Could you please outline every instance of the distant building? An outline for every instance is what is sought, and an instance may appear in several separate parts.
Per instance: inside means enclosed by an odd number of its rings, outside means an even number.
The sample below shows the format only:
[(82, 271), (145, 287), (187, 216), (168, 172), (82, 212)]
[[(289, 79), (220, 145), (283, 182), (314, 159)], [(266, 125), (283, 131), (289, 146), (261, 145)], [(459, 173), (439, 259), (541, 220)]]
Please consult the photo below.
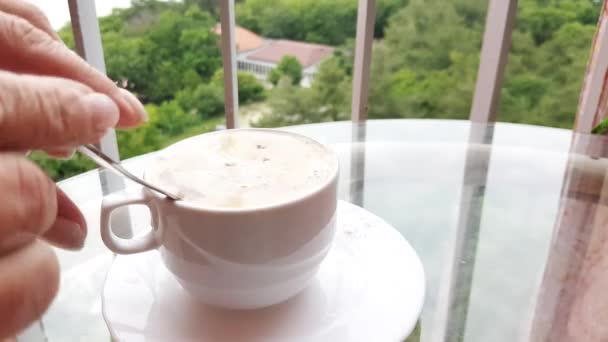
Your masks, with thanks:
[[(279, 62), (285, 56), (290, 55), (295, 57), (299, 61), (302, 66), (303, 70), (301, 85), (306, 87), (310, 86), (321, 62), (332, 55), (334, 48), (330, 46), (287, 40), (279, 40), (265, 39), (248, 30), (237, 26), (235, 29), (235, 36), (237, 55), (237, 69), (249, 72), (253, 74), (259, 79), (266, 80), (270, 72)], [(221, 35), (221, 29), (218, 24), (214, 29), (217, 34)]]

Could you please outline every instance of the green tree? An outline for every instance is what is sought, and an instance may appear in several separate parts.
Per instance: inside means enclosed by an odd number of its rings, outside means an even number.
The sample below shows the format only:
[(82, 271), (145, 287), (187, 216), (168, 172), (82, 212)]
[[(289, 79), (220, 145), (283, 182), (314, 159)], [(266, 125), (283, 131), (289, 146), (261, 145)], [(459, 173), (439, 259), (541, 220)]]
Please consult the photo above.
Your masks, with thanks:
[(149, 121), (147, 123), (140, 127), (126, 131), (119, 130), (116, 132), (118, 145), (121, 158), (124, 159), (136, 156), (145, 153), (155, 151), (163, 147), (163, 142), (167, 139), (165, 134), (158, 126), (159, 116), (158, 106), (151, 104), (144, 106), (149, 117)]
[(348, 77), (345, 70), (341, 67), (340, 62), (337, 58), (330, 58), (322, 63), (314, 80), (312, 86), (313, 98), (320, 112), (321, 121), (335, 121), (347, 119), (350, 111), (350, 105), (351, 89), (352, 85), (350, 77)]
[[(111, 78), (130, 90), (137, 93), (142, 100), (159, 104), (174, 97), (175, 93), (183, 88), (194, 87), (210, 78), (221, 65), (221, 59), (217, 35), (211, 31), (217, 20), (208, 13), (201, 10), (195, 5), (189, 7), (180, 3), (151, 0), (135, 0), (130, 8), (114, 10), (111, 15), (100, 19), (100, 28), (102, 35), (107, 73)], [(68, 47), (74, 48), (74, 41), (69, 24), (58, 32)]]
[(271, 93), (269, 100), (270, 112), (263, 115), (255, 121), (251, 122), (252, 126), (257, 127), (278, 127), (306, 123), (312, 123), (321, 121), (319, 108), (311, 89), (295, 86), (289, 77), (282, 77)]
[(70, 160), (60, 160), (47, 157), (45, 153), (37, 151), (34, 151), (28, 158), (37, 164), (54, 180), (61, 180), (90, 170), (95, 168), (95, 164), (87, 158), (76, 153)]
[[(236, 6), (238, 24), (260, 34), (272, 38), (277, 38), (297, 40), (334, 45), (343, 44), (346, 40), (355, 36), (358, 5), (357, 1), (349, 0), (246, 0)], [(387, 21), (392, 14), (407, 4), (409, 0), (377, 0), (376, 5), (376, 14), (375, 37), (379, 38), (383, 37)]]
[(594, 25), (597, 23), (599, 11), (599, 3), (589, 0), (557, 0), (541, 1), (527, 0), (521, 8), (521, 16), (519, 20), (519, 29), (526, 32), (530, 32), (535, 40), (536, 44), (540, 45), (546, 41), (550, 40), (554, 33), (558, 31), (562, 26), (568, 23), (578, 22), (584, 25)]
[(255, 76), (249, 73), (243, 72), (237, 72), (238, 85), (238, 89), (239, 101), (244, 104), (263, 100), (265, 97), (265, 91), (263, 85), (257, 80)]
[(104, 53), (106, 64), (107, 75), (122, 86), (131, 91), (139, 92), (143, 87), (143, 83), (148, 81), (146, 75), (145, 66), (145, 59), (140, 53), (141, 38), (133, 37), (123, 37), (121, 33), (110, 31), (103, 34)]
[(520, 20), (523, 29), (530, 31), (537, 45), (540, 45), (550, 39), (555, 32), (562, 26), (567, 23), (572, 21), (577, 17), (575, 12), (568, 11), (553, 7), (540, 7), (532, 10)]
[[(388, 19), (388, 25), (384, 30), (384, 39), (374, 43), (371, 73), (369, 114), (370, 118), (410, 117), (466, 119), (469, 115), (476, 79), (487, 4), (486, 0), (456, 0), (447, 3), (439, 0), (412, 0)], [(522, 0), (519, 4), (519, 16), (510, 53), (498, 116), (503, 121), (570, 127), (573, 121), (590, 45), (601, 5), (585, 0)], [(308, 122), (340, 119), (348, 110), (334, 110), (336, 102), (348, 109), (351, 89), (339, 86), (338, 78), (350, 83), (353, 55), (352, 40), (347, 39), (345, 44), (336, 50), (330, 73), (324, 73), (322, 68), (310, 90), (310, 102), (281, 102), (278, 98), (282, 94), (290, 100), (296, 94), (306, 98), (306, 92), (290, 92), (280, 89), (271, 95), (271, 108), (281, 113), (300, 113), (282, 121), (275, 113), (266, 115), (267, 123), (273, 125), (298, 122)]]
[(187, 6), (196, 6), (203, 10), (208, 12), (216, 16), (219, 14), (219, 0), (184, 0), (184, 4)]
[(354, 39), (347, 39), (344, 44), (334, 49), (333, 57), (336, 58), (338, 65), (345, 71), (346, 75), (351, 76), (353, 68), (354, 63), (355, 43)]
[(386, 30), (385, 42), (390, 51), (388, 68), (395, 69), (405, 65), (409, 68), (420, 71), (433, 70), (441, 70), (450, 67), (452, 61), (449, 55), (454, 51), (462, 53), (473, 53), (478, 54), (481, 44), (481, 30), (465, 25), (465, 19), (456, 10), (455, 3), (438, 0), (413, 0), (389, 19), (389, 25)]
[[(244, 104), (260, 101), (266, 99), (266, 93), (263, 85), (257, 80), (255, 76), (250, 73), (238, 71), (237, 76), (239, 103)], [(213, 77), (212, 82), (222, 89), (224, 85), (223, 78), (224, 76), (223, 69), (218, 69)]]
[[(537, 63), (538, 67), (529, 71), (548, 83), (547, 90), (538, 102), (538, 106), (528, 113), (530, 123), (558, 127), (569, 128), (573, 125), (589, 53), (589, 49), (595, 29), (594, 26), (577, 23), (570, 23), (563, 26), (554, 34), (553, 38), (545, 43), (538, 52), (537, 58), (541, 61)], [(517, 122), (526, 122), (522, 119)]]
[(215, 83), (210, 83), (208, 84), (201, 84), (192, 89), (185, 89), (178, 92), (176, 96), (176, 101), (180, 108), (182, 108), (192, 114), (196, 115), (201, 119), (205, 119), (222, 114), (224, 110), (223, 89)]
[(371, 75), (369, 116), (374, 118), (401, 117), (425, 117), (466, 118), (468, 114), (475, 82), (481, 36), (479, 25), (474, 21), (483, 17), (481, 9), (476, 11), (470, 0), (445, 3), (438, 0), (413, 0), (390, 18), (384, 41), (376, 45), (373, 54)]
[(277, 66), (271, 70), (269, 76), (269, 80), (272, 84), (277, 85), (280, 79), (285, 76), (292, 80), (293, 85), (298, 85), (302, 78), (302, 66), (297, 59), (293, 56), (286, 56), (282, 57)]
[(139, 53), (145, 57), (141, 61), (144, 71), (141, 75), (144, 80), (135, 85), (135, 89), (144, 99), (157, 103), (172, 99), (177, 91), (191, 85), (192, 77), (183, 77), (193, 71), (203, 80), (209, 80), (215, 71), (221, 67), (221, 60), (217, 37), (211, 30), (215, 22), (209, 14), (203, 12), (196, 7), (192, 7), (184, 13), (173, 11), (164, 11), (142, 40)]
[(276, 127), (299, 124), (343, 120), (349, 117), (351, 82), (344, 69), (340, 67), (338, 58), (330, 58), (322, 64), (314, 80), (311, 88), (305, 88), (294, 85), (289, 77), (283, 76), (271, 92), (268, 103), (271, 111), (262, 114), (252, 125), (258, 127)]

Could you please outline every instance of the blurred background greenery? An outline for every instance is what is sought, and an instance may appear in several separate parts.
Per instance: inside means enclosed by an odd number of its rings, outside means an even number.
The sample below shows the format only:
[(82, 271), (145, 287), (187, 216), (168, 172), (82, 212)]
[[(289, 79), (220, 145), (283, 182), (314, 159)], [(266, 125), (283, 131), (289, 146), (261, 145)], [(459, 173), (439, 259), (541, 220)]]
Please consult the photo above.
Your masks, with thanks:
[[(121, 158), (127, 158), (159, 149), (185, 137), (213, 130), (224, 122), (221, 55), (217, 36), (212, 30), (218, 21), (217, 0), (188, 0), (181, 2), (146, 0), (135, 0), (130, 8), (114, 10), (111, 15), (99, 19), (107, 71), (113, 80), (136, 94), (145, 105), (151, 120), (141, 128), (117, 132)], [(378, 0), (370, 91), (369, 118), (429, 118), (468, 119), (475, 83), (488, 0)], [(271, 78), (276, 85), (260, 83), (253, 75), (238, 72), (239, 99), (243, 109), (241, 120), (246, 125), (268, 127), (349, 119), (351, 85), (357, 10), (357, 0), (237, 0), (236, 16), (237, 24), (267, 38), (280, 38), (327, 44), (336, 47), (334, 55), (323, 63), (311, 87), (301, 87), (293, 80), (301, 76), (301, 67), (286, 59)], [(601, 4), (592, 0), (520, 0), (517, 19), (498, 116), (500, 121), (568, 128), (572, 126), (587, 60)], [(56, 181), (90, 169), (94, 166), (79, 155), (66, 161), (51, 160), (41, 153), (34, 153), (31, 158), (41, 165)], [(69, 47), (75, 47), (70, 28), (69, 24), (58, 32)], [(255, 108), (255, 115), (246, 116), (250, 108)]]

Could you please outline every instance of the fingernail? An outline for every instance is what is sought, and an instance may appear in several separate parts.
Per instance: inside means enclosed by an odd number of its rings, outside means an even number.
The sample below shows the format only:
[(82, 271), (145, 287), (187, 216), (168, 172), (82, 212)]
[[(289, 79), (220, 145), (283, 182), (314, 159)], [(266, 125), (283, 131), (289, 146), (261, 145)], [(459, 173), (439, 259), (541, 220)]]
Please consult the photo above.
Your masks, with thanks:
[(62, 248), (73, 249), (81, 249), (84, 245), (86, 235), (83, 228), (77, 223), (62, 217), (58, 217), (49, 232), (52, 232), (52, 236), (45, 235), (46, 238)]
[(84, 96), (80, 101), (84, 109), (84, 114), (89, 115), (93, 125), (94, 125), (96, 131), (105, 131), (109, 128), (114, 127), (118, 121), (119, 117), (119, 111), (118, 107), (114, 102), (114, 101), (104, 94), (98, 93), (93, 93)]
[(125, 89), (121, 88), (120, 87), (120, 91), (123, 98), (124, 99), (128, 102), (134, 113), (135, 113), (139, 116), (140, 120), (140, 122), (147, 122), (149, 119), (147, 114), (143, 105), (137, 98), (137, 97)]

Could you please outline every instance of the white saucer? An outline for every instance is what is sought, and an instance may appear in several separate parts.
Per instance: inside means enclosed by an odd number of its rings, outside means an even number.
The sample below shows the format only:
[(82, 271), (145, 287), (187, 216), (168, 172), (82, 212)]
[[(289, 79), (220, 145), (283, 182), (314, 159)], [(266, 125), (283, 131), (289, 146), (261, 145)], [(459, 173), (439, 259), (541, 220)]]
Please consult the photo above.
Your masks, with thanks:
[(334, 244), (312, 285), (297, 296), (285, 302), (265, 309), (246, 311), (231, 311), (207, 307), (188, 296), (165, 267), (156, 251), (116, 258), (107, 276), (102, 297), (103, 315), (113, 337), (119, 341), (144, 342), (217, 341), (221, 342), (246, 341), (281, 342), (290, 341), (325, 342), (329, 341), (348, 342), (391, 342), (402, 341), (410, 334), (420, 314), (424, 298), (425, 284), (423, 267), (415, 252), (397, 230), (379, 218), (361, 208), (341, 201), (338, 208), (338, 228)]

